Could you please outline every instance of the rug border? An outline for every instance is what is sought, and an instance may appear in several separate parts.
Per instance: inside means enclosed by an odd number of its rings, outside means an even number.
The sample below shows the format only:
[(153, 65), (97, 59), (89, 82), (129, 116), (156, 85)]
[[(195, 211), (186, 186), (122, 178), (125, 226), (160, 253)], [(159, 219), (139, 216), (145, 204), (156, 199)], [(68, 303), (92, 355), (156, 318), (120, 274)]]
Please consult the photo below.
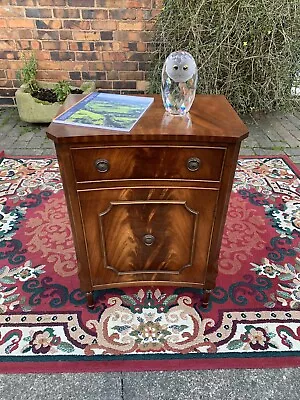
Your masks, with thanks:
[[(99, 372), (103, 373), (116, 372), (135, 372), (158, 371), (184, 371), (213, 370), (218, 369), (222, 370), (233, 369), (272, 369), (293, 368), (300, 367), (300, 356), (268, 357), (247, 358), (244, 353), (241, 357), (233, 359), (223, 358), (212, 360), (208, 359), (198, 360), (193, 359), (187, 360), (174, 359), (172, 360), (131, 360), (97, 361), (86, 361), (82, 362), (66, 361), (51, 361), (42, 363), (25, 361), (23, 362), (4, 362), (0, 364), (3, 370), (1, 374), (12, 374), (35, 373), (47, 374), (52, 373), (88, 373)], [(184, 368), (182, 368), (182, 360), (184, 363)], [(277, 364), (280, 359), (280, 366)]]

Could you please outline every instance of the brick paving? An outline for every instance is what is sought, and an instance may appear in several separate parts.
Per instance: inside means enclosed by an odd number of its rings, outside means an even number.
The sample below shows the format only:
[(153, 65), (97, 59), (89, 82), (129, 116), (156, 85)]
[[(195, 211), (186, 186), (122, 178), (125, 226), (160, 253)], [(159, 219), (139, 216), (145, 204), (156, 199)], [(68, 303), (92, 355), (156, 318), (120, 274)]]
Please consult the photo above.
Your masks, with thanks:
[[(300, 165), (300, 111), (295, 111), (292, 113), (281, 113), (277, 112), (265, 114), (258, 114), (243, 116), (242, 118), (248, 127), (250, 133), (248, 138), (243, 141), (240, 155), (280, 155), (285, 154), (289, 156), (294, 163)], [(22, 156), (41, 155), (55, 155), (55, 149), (52, 141), (46, 137), (46, 129), (48, 125), (32, 124), (20, 121), (17, 108), (0, 108), (0, 149), (4, 149), (6, 154)]]

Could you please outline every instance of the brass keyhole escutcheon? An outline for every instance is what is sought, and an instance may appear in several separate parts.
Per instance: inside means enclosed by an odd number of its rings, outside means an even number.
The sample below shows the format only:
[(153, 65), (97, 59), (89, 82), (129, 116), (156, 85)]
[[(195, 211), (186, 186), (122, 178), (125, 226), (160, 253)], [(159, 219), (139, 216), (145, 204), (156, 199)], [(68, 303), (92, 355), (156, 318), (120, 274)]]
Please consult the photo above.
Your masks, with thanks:
[(150, 234), (147, 234), (143, 236), (143, 241), (146, 246), (150, 246), (154, 243), (155, 239), (155, 237), (154, 236)]
[(98, 172), (105, 173), (103, 172), (108, 172), (109, 168), (110, 168), (110, 164), (109, 164), (108, 160), (104, 159), (97, 159), (95, 162), (95, 166), (98, 171)]

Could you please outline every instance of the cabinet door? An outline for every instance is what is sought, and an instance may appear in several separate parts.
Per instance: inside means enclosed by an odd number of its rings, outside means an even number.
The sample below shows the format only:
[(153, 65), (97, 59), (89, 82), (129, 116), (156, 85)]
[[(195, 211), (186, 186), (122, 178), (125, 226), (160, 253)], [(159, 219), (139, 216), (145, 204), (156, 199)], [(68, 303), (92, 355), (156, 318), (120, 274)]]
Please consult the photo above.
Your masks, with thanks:
[(172, 284), (200, 284), (204, 283), (218, 191), (214, 189), (187, 188), (134, 188), (103, 189), (80, 191), (79, 196), (89, 262), (89, 268), (93, 287), (109, 286), (117, 286), (126, 282), (143, 282), (148, 284), (154, 281)]

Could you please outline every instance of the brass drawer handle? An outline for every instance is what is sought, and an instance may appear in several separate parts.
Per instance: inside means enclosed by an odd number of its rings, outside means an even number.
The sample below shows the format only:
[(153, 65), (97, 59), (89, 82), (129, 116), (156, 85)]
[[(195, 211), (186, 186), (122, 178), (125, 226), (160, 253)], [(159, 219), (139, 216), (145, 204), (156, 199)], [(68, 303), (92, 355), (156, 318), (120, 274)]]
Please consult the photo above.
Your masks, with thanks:
[(154, 243), (155, 239), (155, 237), (154, 236), (150, 234), (147, 234), (143, 236), (143, 241), (146, 246), (150, 246)]
[(98, 171), (99, 172), (103, 173), (104, 172), (108, 172), (109, 168), (110, 170), (110, 165), (108, 161), (109, 160), (103, 159), (97, 159), (95, 162), (95, 166)]
[(187, 162), (187, 166), (188, 170), (193, 172), (198, 170), (200, 168), (201, 162), (199, 158), (195, 157), (190, 157)]

